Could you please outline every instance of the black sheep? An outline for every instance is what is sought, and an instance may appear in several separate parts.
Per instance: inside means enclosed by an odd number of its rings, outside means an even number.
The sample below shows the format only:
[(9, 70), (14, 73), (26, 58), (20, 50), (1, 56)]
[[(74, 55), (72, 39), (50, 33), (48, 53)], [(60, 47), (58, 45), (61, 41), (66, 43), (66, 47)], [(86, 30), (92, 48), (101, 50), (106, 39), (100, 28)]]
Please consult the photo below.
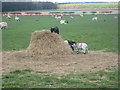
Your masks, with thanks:
[(56, 27), (52, 27), (50, 30), (53, 34), (53, 32), (59, 34), (59, 29), (56, 25)]
[(69, 40), (67, 40), (69, 45), (70, 45), (71, 48), (74, 52), (74, 48), (73, 45), (76, 44), (77, 44), (77, 42)]

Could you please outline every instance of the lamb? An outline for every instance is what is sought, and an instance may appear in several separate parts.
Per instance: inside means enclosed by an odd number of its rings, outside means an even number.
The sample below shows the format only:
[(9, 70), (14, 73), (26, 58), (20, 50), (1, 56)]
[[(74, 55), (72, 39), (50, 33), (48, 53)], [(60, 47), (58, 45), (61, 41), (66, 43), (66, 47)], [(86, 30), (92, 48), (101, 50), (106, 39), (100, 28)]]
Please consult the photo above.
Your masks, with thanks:
[(75, 17), (71, 16), (69, 17), (72, 19)]
[(97, 22), (97, 17), (93, 17), (92, 20), (96, 20)]
[(64, 20), (62, 20), (61, 19), (60, 24), (68, 24), (68, 21)]
[(58, 19), (62, 19), (62, 16), (60, 15), (56, 15), (55, 18)]
[(9, 15), (5, 18), (10, 19), (11, 19), (11, 16)]
[(16, 16), (15, 19), (16, 21), (20, 21), (20, 18)]
[(8, 28), (8, 26), (7, 22), (0, 22), (0, 29), (5, 29), (7, 26)]
[(81, 17), (83, 17), (83, 14), (80, 14)]
[(80, 49), (84, 51), (83, 52), (84, 54), (88, 53), (88, 45), (85, 43), (77, 43), (72, 46), (77, 50), (77, 53), (80, 53)]

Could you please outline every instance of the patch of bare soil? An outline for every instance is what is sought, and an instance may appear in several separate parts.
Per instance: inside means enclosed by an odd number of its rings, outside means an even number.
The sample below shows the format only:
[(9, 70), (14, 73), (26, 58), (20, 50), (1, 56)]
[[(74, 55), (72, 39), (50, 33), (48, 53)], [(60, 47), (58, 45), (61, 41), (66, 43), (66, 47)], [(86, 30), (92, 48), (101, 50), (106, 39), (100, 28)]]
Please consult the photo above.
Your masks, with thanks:
[(42, 56), (38, 58), (34, 57), (35, 56), (31, 57), (27, 56), (25, 51), (17, 51), (13, 52), (3, 52), (2, 59), (2, 68), (3, 74), (11, 71), (20, 69), (20, 70), (28, 68), (39, 71), (46, 71), (59, 74), (66, 74), (70, 72), (81, 73), (88, 72), (92, 72), (102, 70), (108, 67), (113, 66), (117, 66), (118, 62), (118, 56), (116, 54), (103, 52), (101, 51), (89, 51), (89, 53), (85, 55), (81, 53), (82, 54), (67, 55), (49, 56)]
[(66, 74), (72, 72), (77, 73), (92, 72), (102, 70), (108, 67), (115, 66), (119, 65), (118, 64), (118, 55), (113, 53), (109, 53), (100, 51), (89, 51), (89, 53), (84, 55), (84, 54), (81, 53), (79, 54), (72, 53), (72, 52), (69, 46), (66, 44), (64, 42), (58, 34), (52, 33), (48, 31), (37, 31), (32, 34), (31, 41), (29, 46), (26, 50), (22, 51), (18, 51), (2, 52), (2, 73), (5, 74), (11, 71), (18, 70), (27, 69), (31, 69), (37, 71), (46, 71), (51, 73), (60, 74)]

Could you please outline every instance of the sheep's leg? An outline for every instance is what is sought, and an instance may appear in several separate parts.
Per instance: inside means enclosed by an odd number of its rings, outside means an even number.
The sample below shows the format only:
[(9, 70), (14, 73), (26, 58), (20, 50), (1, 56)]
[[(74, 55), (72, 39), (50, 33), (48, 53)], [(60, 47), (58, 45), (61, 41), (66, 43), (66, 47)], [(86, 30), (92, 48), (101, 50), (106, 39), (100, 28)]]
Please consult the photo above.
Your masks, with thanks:
[(80, 52), (80, 48), (77, 47), (77, 54), (81, 53)]
[(86, 54), (86, 51), (84, 51), (84, 54)]
[(86, 49), (83, 49), (84, 54), (88, 53), (88, 48), (84, 48)]
[(78, 49), (77, 52), (78, 55), (80, 53)]
[(86, 49), (86, 53), (88, 53), (88, 49)]
[(74, 48), (71, 44), (70, 46), (72, 50), (73, 52), (74, 50)]

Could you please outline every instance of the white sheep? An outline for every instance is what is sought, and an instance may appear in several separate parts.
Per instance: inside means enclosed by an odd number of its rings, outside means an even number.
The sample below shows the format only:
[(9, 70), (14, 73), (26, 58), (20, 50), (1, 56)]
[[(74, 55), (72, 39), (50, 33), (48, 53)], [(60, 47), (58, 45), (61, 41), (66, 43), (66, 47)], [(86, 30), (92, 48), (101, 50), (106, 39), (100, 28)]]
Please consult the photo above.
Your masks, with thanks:
[(79, 54), (80, 50), (84, 50), (83, 51), (84, 54), (88, 53), (88, 45), (85, 43), (77, 43), (72, 46), (77, 50), (77, 54), (78, 52)]
[(80, 14), (81, 17), (83, 17), (83, 14)]
[(97, 22), (97, 17), (93, 17), (92, 20), (96, 20)]
[(60, 20), (60, 24), (68, 24), (68, 21), (64, 20)]
[(20, 18), (16, 16), (15, 19), (16, 21), (20, 21)]
[(65, 20), (60, 20), (60, 24), (64, 24)]
[(62, 16), (60, 15), (61, 16), (55, 15), (55, 18), (58, 19), (62, 19)]
[(75, 17), (71, 16), (69, 17), (72, 19)]
[(0, 22), (0, 29), (4, 29), (8, 27), (8, 26), (7, 22)]
[(10, 19), (11, 19), (11, 16), (9, 15), (5, 18)]

